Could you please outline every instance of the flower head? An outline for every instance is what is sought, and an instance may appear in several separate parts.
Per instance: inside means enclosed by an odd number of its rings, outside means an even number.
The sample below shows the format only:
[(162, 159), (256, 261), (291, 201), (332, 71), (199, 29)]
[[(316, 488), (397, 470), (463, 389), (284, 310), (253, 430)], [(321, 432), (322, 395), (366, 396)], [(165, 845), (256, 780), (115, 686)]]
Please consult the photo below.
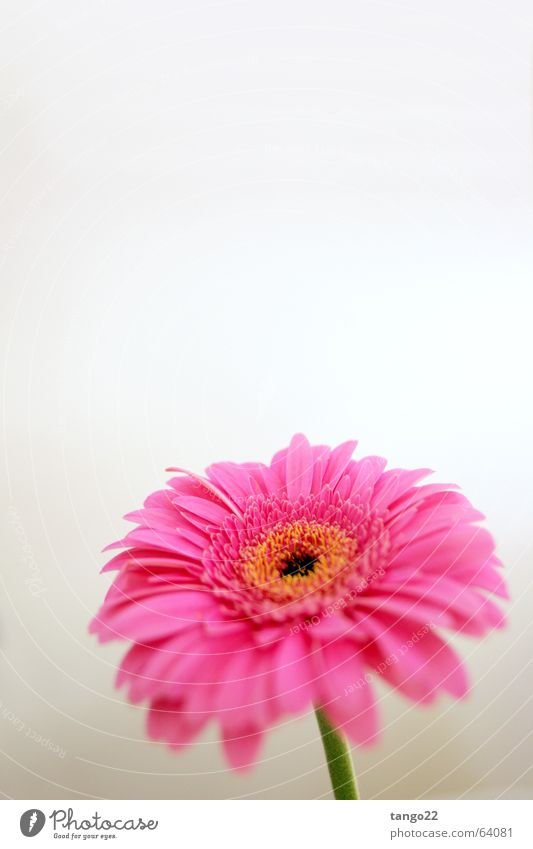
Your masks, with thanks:
[(430, 470), (385, 469), (386, 461), (379, 457), (352, 458), (355, 441), (334, 448), (311, 446), (303, 435), (295, 435), (289, 447), (277, 453), (270, 463), (217, 463), (207, 468), (205, 478), (180, 469), (167, 488), (149, 495), (142, 509), (126, 516), (137, 526), (112, 547), (126, 548), (103, 568), (119, 571), (91, 628), (102, 640), (123, 639), (133, 643), (122, 661), (116, 685), (126, 685), (131, 702), (148, 702), (148, 734), (177, 748), (189, 744), (211, 719), (217, 720), (230, 765), (245, 768), (255, 761), (264, 731), (283, 718), (320, 705), (335, 728), (342, 729), (354, 743), (366, 744), (377, 738), (378, 720), (372, 680), (377, 674), (415, 703), (430, 703), (441, 690), (458, 699), (468, 690), (462, 662), (439, 633), (444, 629), (480, 636), (504, 624), (503, 614), (489, 595), (507, 596), (490, 533), (475, 523), (483, 517), (455, 487), (441, 484), (417, 485)]

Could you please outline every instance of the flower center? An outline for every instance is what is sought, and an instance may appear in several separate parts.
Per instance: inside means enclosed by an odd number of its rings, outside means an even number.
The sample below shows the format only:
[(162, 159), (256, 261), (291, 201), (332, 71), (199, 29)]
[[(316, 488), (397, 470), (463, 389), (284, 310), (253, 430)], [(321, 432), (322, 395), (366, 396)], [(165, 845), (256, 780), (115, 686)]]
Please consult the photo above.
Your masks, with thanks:
[(317, 561), (317, 558), (305, 553), (296, 553), (286, 561), (286, 566), (281, 571), (281, 575), (284, 577), (289, 577), (295, 575), (306, 575), (314, 570), (314, 567)]
[(390, 546), (389, 535), (382, 518), (374, 515), (358, 501), (343, 500), (338, 493), (326, 492), (292, 502), (281, 496), (250, 496), (242, 516), (230, 516), (212, 536), (210, 546), (204, 553), (201, 579), (214, 592), (229, 615), (262, 625), (266, 621), (287, 621), (314, 615), (335, 604), (336, 611), (355, 603), (359, 592), (388, 561)]
[(331, 588), (332, 581), (341, 573), (353, 567), (357, 552), (357, 541), (338, 526), (324, 524), (314, 521), (301, 520), (286, 524), (279, 524), (261, 537), (259, 541), (244, 546), (240, 552), (240, 573), (244, 585), (261, 591), (262, 596), (278, 602), (294, 600), (323, 589)]

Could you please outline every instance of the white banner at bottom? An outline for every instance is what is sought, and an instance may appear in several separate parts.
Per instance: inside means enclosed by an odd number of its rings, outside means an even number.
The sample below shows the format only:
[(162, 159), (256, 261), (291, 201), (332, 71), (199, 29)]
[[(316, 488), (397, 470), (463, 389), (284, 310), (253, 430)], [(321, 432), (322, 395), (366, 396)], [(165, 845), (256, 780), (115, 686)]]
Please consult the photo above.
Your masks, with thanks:
[(197, 847), (230, 846), (234, 849), (326, 849), (333, 846), (343, 849), (382, 849), (386, 846), (439, 846), (451, 849), (483, 847), (530, 849), (533, 845), (533, 803), (526, 801), (360, 801), (341, 804), (331, 801), (267, 801), (101, 800), (95, 801), (9, 800), (0, 802), (0, 823), (1, 845), (7, 847), (28, 846), (28, 840), (35, 838), (35, 846), (83, 845), (125, 847)]

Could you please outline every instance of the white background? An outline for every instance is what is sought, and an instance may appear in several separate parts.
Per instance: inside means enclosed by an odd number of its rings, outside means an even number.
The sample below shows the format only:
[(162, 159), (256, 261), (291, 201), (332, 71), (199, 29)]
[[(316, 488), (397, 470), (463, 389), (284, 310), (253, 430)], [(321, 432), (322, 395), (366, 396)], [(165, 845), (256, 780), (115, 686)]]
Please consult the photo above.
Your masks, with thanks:
[(487, 517), (512, 585), (511, 628), (482, 642), (460, 641), (475, 686), (468, 701), (419, 711), (386, 690), (379, 690), (385, 728), (380, 747), (354, 753), (365, 797), (526, 796), (531, 794), (531, 633), (532, 513), (530, 71), (533, 13), (528, 1), (299, 2), (34, 2), (3, 2), (0, 38), (0, 271), (2, 278), (3, 443), (0, 668), (0, 743), (5, 757), (1, 791), (12, 797), (320, 797), (329, 789), (314, 717), (289, 722), (270, 734), (261, 765), (246, 779), (227, 772), (213, 731), (182, 756), (144, 739), (142, 710), (129, 707), (113, 688), (114, 667), (124, 647), (98, 647), (86, 629), (108, 586), (99, 550), (126, 530), (120, 517), (165, 481), (165, 465), (181, 464), (199, 470), (216, 459), (266, 460), (298, 430), (330, 445), (355, 436), (362, 452), (386, 455), (394, 465), (433, 467), (439, 480), (457, 482)]

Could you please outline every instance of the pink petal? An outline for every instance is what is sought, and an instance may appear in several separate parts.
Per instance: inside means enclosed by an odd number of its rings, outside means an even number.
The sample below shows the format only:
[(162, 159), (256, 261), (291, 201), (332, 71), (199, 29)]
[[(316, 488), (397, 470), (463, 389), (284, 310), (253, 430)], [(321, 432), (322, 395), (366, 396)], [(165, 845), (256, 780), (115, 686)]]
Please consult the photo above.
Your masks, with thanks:
[(385, 458), (370, 456), (354, 464), (350, 474), (352, 482), (351, 493), (352, 498), (358, 495), (363, 502), (368, 502), (372, 497), (375, 485), (381, 476), (386, 463)]
[(389, 568), (399, 569), (406, 568), (413, 572), (421, 568), (434, 570), (443, 574), (466, 561), (484, 563), (494, 554), (494, 542), (490, 534), (483, 528), (475, 526), (461, 524), (444, 531), (438, 531), (425, 537), (406, 543), (391, 559)]
[(207, 468), (206, 472), (209, 478), (234, 501), (239, 503), (258, 493), (267, 493), (263, 480), (263, 472), (266, 467), (262, 464), (240, 464), (223, 462), (213, 464)]
[[(170, 467), (165, 471), (175, 471), (180, 472), (197, 482), (199, 486), (203, 487), (208, 492), (221, 502), (226, 505), (231, 512), (239, 516), (241, 515), (240, 511), (236, 504), (214, 485), (210, 481), (195, 473), (179, 467)], [(174, 481), (169, 481), (170, 485), (173, 485)]]
[(383, 473), (376, 484), (372, 501), (374, 507), (383, 510), (387, 509), (391, 503), (413, 487), (413, 485), (428, 475), (432, 473), (431, 469), (422, 468), (413, 470), (391, 469)]
[(315, 494), (319, 493), (323, 483), (323, 477), (328, 464), (329, 459), (331, 452), (329, 446), (319, 445), (311, 447), (313, 467), (313, 477), (311, 487), (311, 492)]
[(386, 669), (383, 673), (384, 677), (388, 677), (404, 694), (421, 701), (431, 701), (436, 693), (441, 689), (447, 691), (455, 698), (462, 698), (468, 690), (468, 683), (463, 665), (455, 652), (424, 622), (414, 618), (404, 618), (400, 621), (384, 612), (373, 616), (367, 624), (367, 628), (373, 626), (375, 657), (386, 664)]
[(238, 731), (234, 730), (229, 730), (223, 731), (223, 743), (224, 751), (230, 766), (234, 769), (240, 771), (247, 771), (254, 765), (258, 757), (263, 738), (263, 733), (252, 728), (243, 728)]
[(176, 532), (172, 534), (160, 530), (156, 531), (150, 529), (139, 527), (129, 532), (121, 542), (123, 547), (134, 546), (152, 547), (155, 549), (172, 552), (194, 559), (200, 559), (205, 547), (205, 539), (199, 539), (195, 542), (191, 542), (190, 536)]
[(296, 434), (291, 441), (287, 454), (286, 463), (286, 480), (288, 497), (295, 501), (299, 496), (306, 497), (310, 494), (313, 475), (313, 464), (311, 448), (307, 439), (303, 434)]
[(165, 741), (177, 749), (184, 747), (195, 739), (207, 723), (210, 717), (200, 714), (191, 714), (180, 710), (180, 705), (168, 699), (157, 699), (152, 703), (147, 720), (147, 732), (149, 737), (155, 740)]
[[(408, 489), (400, 496), (396, 495), (393, 501), (388, 504), (389, 515), (392, 518), (402, 513), (411, 507), (419, 504), (433, 494), (438, 494), (448, 490), (458, 489), (457, 485), (450, 483), (435, 483), (412, 487)], [(402, 480), (408, 473), (405, 472), (401, 477)], [(383, 509), (383, 504), (380, 508)]]
[(336, 447), (331, 453), (323, 479), (323, 484), (328, 484), (334, 489), (349, 464), (354, 451), (357, 445), (357, 441), (348, 441)]
[(105, 602), (98, 616), (91, 622), (90, 631), (98, 634), (102, 643), (114, 639), (129, 639), (139, 643), (155, 640), (186, 629), (206, 619), (213, 618), (222, 618), (210, 592), (202, 592), (183, 590), (178, 592), (156, 593), (148, 596), (141, 602), (125, 601), (121, 604), (115, 604), (107, 606)]
[(181, 510), (191, 514), (213, 525), (221, 525), (231, 514), (226, 507), (222, 506), (204, 498), (189, 496), (180, 496), (175, 498), (173, 503)]
[(180, 573), (188, 571), (191, 565), (189, 561), (184, 560), (175, 555), (152, 549), (141, 549), (133, 548), (122, 552), (114, 557), (102, 568), (102, 572), (117, 570), (126, 567), (167, 567), (175, 570)]
[(286, 712), (291, 713), (298, 713), (302, 711), (311, 703), (312, 695), (312, 682), (314, 677), (309, 655), (309, 647), (306, 640), (298, 633), (283, 640), (276, 654), (276, 665), (277, 698)]
[[(340, 640), (335, 643), (327, 645), (322, 649), (320, 667), (322, 671), (318, 686), (322, 695), (321, 704), (334, 726), (343, 730), (352, 741), (363, 745), (373, 743), (378, 733), (378, 716), (372, 686), (364, 680), (365, 669), (361, 661), (361, 655), (357, 646), (352, 641)], [(363, 686), (357, 686), (361, 681), (365, 682)]]
[(117, 687), (128, 686), (128, 697), (134, 704), (146, 698), (173, 697), (176, 701), (183, 698), (182, 688), (176, 686), (176, 678), (173, 673), (183, 654), (187, 652), (202, 639), (201, 626), (197, 625), (185, 631), (145, 645), (135, 644), (128, 650), (120, 665), (115, 682)]
[(165, 508), (158, 507), (144, 508), (127, 513), (124, 517), (124, 519), (154, 530), (173, 531), (179, 522), (179, 515), (174, 507), (170, 506)]
[(442, 614), (444, 618), (440, 620), (440, 624), (444, 624), (466, 634), (483, 635), (493, 628), (502, 628), (505, 623), (505, 615), (491, 600), (470, 588), (450, 579), (444, 578), (434, 582), (412, 582), (396, 590), (393, 598), (387, 598), (385, 588), (372, 599), (368, 599), (368, 604), (383, 602), (383, 609), (389, 612), (395, 610), (429, 619), (436, 619)]

